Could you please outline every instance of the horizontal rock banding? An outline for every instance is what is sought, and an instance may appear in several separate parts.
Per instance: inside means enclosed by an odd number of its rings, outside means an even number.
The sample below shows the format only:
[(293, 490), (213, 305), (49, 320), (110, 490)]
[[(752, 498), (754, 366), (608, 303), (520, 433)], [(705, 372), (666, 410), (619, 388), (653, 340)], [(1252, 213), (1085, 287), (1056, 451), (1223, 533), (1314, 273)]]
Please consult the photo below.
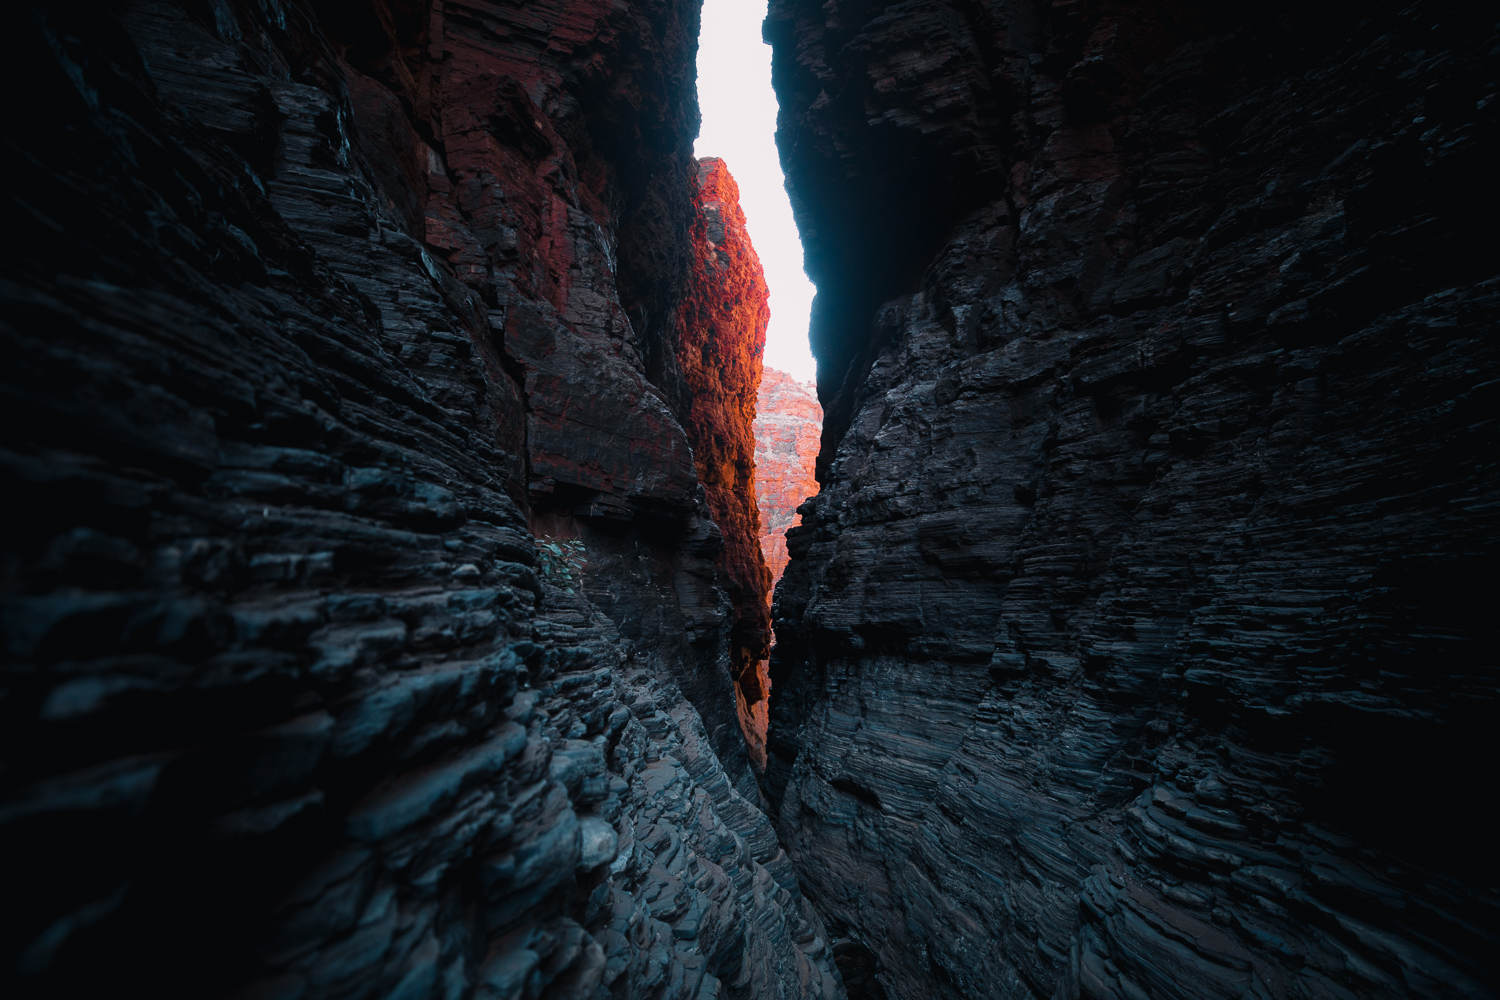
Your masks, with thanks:
[(767, 782), (786, 846), (823, 914), (850, 933), (838, 946), (853, 981), (873, 971), (888, 997), (1468, 997), (1500, 992), (1489, 927), (1500, 922), (1500, 886), (1479, 798), (1454, 764), (1500, 756), (1488, 708), (1499, 696), (1486, 566), (1500, 541), (1493, 425), (1500, 295), (1493, 254), (1475, 258), (1497, 221), (1491, 165), (1500, 129), (1493, 79), (1495, 20), (1434, 3), (1365, 6), (1357, 14), (1254, 3), (1189, 8), (1130, 4), (773, 0), (766, 25), (780, 107), (778, 142), (818, 294), (811, 334), (826, 414), (818, 498), (787, 536), (791, 559), (778, 588)]
[[(138, 3), (100, 7), (23, 2), (12, 18), (21, 57), (5, 64), (12, 96), (26, 88), (56, 100), (13, 101), (6, 121), (16, 169), (3, 177), (7, 249), (0, 261), (0, 470), (14, 522), (0, 549), (0, 848), (0, 993), (21, 998), (150, 991), (155, 997), (526, 998), (841, 997), (824, 930), (762, 811), (726, 661), (734, 630), (725, 541), (700, 482), (686, 424), (695, 401), (675, 357), (695, 211), (693, 6), (610, 3)], [(739, 401), (753, 401), (757, 356), (737, 340)], [(727, 453), (750, 469), (749, 402)], [(753, 519), (735, 535), (759, 564)], [(764, 584), (748, 600), (764, 632)]]

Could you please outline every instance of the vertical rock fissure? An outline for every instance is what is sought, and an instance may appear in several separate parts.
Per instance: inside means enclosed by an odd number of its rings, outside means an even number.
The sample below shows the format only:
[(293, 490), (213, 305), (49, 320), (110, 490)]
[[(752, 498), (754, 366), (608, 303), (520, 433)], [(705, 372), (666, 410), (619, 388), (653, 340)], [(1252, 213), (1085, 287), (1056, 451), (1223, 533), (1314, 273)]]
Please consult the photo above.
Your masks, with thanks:
[[(799, 507), (818, 492), (815, 470), (822, 423), (822, 411), (817, 402), (815, 386), (800, 383), (783, 372), (766, 368), (758, 393), (755, 423), (756, 497), (761, 517), (760, 547), (768, 568), (772, 590), (767, 600), (774, 599), (774, 590), (787, 565), (786, 532), (800, 520)], [(754, 729), (758, 735), (760, 768), (766, 765), (764, 746), (769, 726), (769, 706), (771, 686), (769, 656), (756, 664), (756, 676), (763, 699), (752, 707)]]

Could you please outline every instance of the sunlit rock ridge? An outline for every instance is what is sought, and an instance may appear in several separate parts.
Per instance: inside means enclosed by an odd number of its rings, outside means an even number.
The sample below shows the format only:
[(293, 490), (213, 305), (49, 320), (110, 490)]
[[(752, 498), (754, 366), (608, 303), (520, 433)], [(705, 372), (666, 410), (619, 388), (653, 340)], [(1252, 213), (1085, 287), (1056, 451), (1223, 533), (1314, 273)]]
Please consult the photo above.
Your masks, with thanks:
[(765, 722), (768, 708), (764, 674), (770, 639), (768, 604), (772, 579), (761, 550), (761, 517), (757, 501), (755, 416), (769, 313), (768, 289), (739, 204), (739, 189), (723, 160), (709, 157), (697, 162), (689, 282), (681, 305), (677, 352), (689, 398), (686, 426), (694, 449), (695, 464), (712, 514), (723, 535), (723, 547), (717, 558), (735, 619), (730, 635), (730, 670), (734, 678), (736, 710), (753, 759), (763, 767)]

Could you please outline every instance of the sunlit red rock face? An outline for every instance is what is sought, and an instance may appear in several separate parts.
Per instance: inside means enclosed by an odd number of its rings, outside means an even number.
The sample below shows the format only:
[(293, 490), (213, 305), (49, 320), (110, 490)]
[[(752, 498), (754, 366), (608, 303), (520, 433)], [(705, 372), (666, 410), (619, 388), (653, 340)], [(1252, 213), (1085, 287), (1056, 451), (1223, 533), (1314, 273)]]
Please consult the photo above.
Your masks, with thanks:
[(819, 491), (815, 473), (823, 411), (816, 399), (815, 387), (799, 382), (783, 372), (766, 368), (761, 382), (755, 424), (756, 448), (756, 491), (762, 526), (760, 543), (775, 586), (788, 562), (785, 532), (800, 520), (796, 508)]
[[(731, 671), (736, 680), (738, 714), (755, 758), (762, 759), (766, 689), (760, 678), (769, 643), (768, 593), (772, 582), (759, 545), (761, 525), (756, 503), (754, 421), (769, 312), (768, 290), (740, 208), (738, 187), (722, 159), (708, 157), (698, 162), (694, 184), (694, 217), (690, 234), (691, 271), (680, 311), (677, 358), (689, 399), (684, 422), (710, 510), (724, 537), (718, 560), (736, 617), (731, 629)], [(755, 724), (756, 705), (761, 721)]]

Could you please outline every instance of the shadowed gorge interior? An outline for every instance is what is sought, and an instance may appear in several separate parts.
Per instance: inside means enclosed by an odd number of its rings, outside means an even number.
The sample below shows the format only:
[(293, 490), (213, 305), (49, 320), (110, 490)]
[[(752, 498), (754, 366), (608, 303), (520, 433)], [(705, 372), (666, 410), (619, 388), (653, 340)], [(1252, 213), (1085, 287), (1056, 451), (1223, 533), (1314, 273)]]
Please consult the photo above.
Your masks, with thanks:
[(692, 0), (23, 0), (8, 16), (0, 284), (0, 480), (9, 503), (0, 556), (0, 969), (6, 997), (152, 994), (270, 1000), (1288, 1000), (1497, 997), (1500, 899), (1488, 811), (1496, 748), (1497, 351), (1500, 34), (1493, 11), (1420, 1), (1359, 7), (1105, 0), (770, 0), (758, 38), (780, 104), (775, 139), (817, 298), (810, 317), (817, 386), (766, 363), (774, 267), (750, 242), (758, 223), (729, 156), (695, 155), (700, 5)]
[(779, 832), (818, 910), (850, 948), (851, 995), (974, 997), (1494, 996), (1496, 892), (1483, 798), (1459, 787), (1498, 758), (1494, 736), (1480, 721), (1497, 696), (1492, 623), (1470, 600), (1492, 601), (1493, 582), (1467, 559), (1493, 550), (1496, 255), (1481, 248), (1498, 207), (1483, 166), (1497, 149), (1495, 20), (1422, 4), (1310, 10), (1284, 5), (773, 2), (765, 25), (782, 112), (778, 138), (818, 290), (812, 333), (825, 411), (819, 497), (787, 537), (791, 562), (777, 589), (767, 784)]

